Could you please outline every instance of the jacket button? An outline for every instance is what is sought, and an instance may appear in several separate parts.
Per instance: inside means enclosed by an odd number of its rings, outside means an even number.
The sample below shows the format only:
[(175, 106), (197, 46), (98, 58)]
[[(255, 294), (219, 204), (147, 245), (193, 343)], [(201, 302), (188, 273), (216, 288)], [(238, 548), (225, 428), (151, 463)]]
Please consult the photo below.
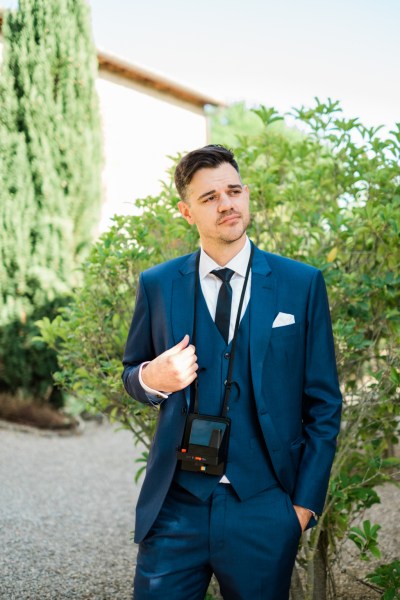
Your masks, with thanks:
[(226, 359), (229, 359), (230, 357), (230, 353), (228, 352), (227, 351), (224, 355), (225, 360)]
[(187, 408), (185, 405), (183, 408), (182, 406), (181, 413), (183, 415), (185, 415), (187, 412)]

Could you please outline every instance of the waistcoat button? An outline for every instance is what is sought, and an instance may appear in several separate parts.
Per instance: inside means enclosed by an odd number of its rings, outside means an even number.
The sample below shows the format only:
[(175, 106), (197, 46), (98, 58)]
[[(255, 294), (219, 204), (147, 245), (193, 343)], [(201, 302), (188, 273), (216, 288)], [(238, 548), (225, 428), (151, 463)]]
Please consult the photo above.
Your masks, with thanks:
[(228, 352), (227, 351), (224, 355), (225, 360), (226, 359), (229, 359), (230, 357), (230, 353)]

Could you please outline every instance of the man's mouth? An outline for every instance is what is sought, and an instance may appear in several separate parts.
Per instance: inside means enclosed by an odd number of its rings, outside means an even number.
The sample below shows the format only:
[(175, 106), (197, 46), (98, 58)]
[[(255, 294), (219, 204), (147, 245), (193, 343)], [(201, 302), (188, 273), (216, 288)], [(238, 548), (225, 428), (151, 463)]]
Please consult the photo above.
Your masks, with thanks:
[(236, 213), (234, 213), (227, 216), (226, 216), (217, 223), (219, 225), (238, 219), (242, 216), (241, 215)]

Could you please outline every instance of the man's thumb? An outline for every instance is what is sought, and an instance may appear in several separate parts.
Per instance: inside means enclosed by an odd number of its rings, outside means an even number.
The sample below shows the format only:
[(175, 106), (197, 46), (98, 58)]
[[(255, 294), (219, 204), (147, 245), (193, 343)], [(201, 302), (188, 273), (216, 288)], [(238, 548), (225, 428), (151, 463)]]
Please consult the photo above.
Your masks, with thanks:
[(188, 334), (186, 334), (182, 340), (177, 344), (166, 351), (166, 354), (171, 354), (169, 355), (177, 354), (188, 346), (190, 338)]

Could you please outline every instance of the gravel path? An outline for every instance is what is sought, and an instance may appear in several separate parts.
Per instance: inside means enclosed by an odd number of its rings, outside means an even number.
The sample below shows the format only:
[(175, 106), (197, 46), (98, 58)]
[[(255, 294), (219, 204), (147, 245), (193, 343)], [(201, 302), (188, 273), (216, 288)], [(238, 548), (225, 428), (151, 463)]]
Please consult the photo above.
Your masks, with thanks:
[[(130, 600), (136, 548), (131, 539), (134, 526), (134, 509), (140, 487), (134, 484), (135, 459), (141, 452), (135, 447), (130, 433), (105, 424), (88, 423), (83, 434), (59, 435), (11, 425), (0, 421), (0, 600)], [(383, 525), (379, 535), (383, 561), (390, 561), (400, 555), (399, 490), (387, 484), (380, 491), (382, 503), (369, 509), (364, 517)], [(346, 542), (343, 560), (347, 572), (338, 574), (338, 589), (337, 600), (375, 600), (380, 596), (354, 580), (374, 568), (374, 562), (361, 564), (352, 542)]]
[(131, 539), (134, 526), (134, 509), (139, 487), (134, 484), (135, 458), (139, 452), (133, 445), (132, 435), (126, 431), (116, 431), (111, 425), (88, 423), (82, 435), (57, 435), (26, 431), (3, 424), (0, 434), (0, 600), (58, 600), (67, 599), (126, 600), (131, 597), (132, 580), (136, 549)]

